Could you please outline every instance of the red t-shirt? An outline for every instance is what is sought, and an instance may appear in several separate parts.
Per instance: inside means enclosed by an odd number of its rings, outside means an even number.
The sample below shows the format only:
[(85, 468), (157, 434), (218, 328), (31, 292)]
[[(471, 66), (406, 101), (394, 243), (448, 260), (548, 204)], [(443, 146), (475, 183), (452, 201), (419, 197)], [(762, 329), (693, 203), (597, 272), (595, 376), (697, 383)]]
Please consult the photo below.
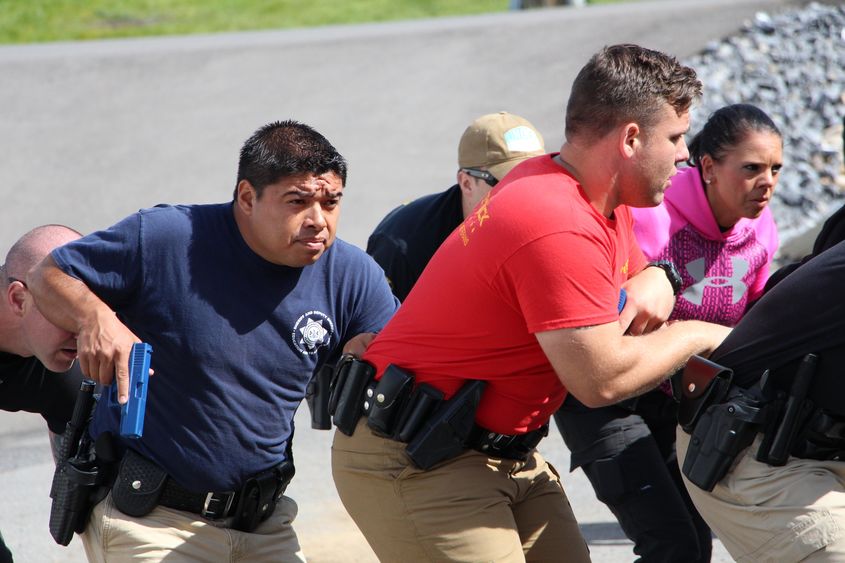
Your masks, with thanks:
[(488, 380), (476, 417), (477, 424), (494, 431), (509, 434), (528, 432), (543, 425), (562, 403), (566, 392), (533, 333), (565, 328), (603, 324), (617, 320), (620, 288), (626, 279), (644, 267), (646, 262), (633, 237), (631, 210), (623, 206), (616, 209), (613, 220), (603, 217), (588, 201), (578, 182), (546, 154), (521, 163), (491, 192), (438, 249), (402, 306), (366, 351), (364, 358), (376, 366), (378, 375), (391, 363), (412, 372), (418, 382), (431, 384), (451, 397), (467, 379)]

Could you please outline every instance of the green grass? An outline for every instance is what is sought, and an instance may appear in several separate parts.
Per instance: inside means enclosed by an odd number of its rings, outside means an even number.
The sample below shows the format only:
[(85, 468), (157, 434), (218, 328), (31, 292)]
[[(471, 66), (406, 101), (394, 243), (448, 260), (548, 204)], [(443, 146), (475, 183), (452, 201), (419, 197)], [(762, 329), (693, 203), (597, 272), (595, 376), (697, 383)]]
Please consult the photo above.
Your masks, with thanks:
[(74, 40), (267, 29), (274, 29), (474, 14), (507, 11), (509, 0), (170, 0), (0, 0), (0, 43), (24, 43), (63, 40)]

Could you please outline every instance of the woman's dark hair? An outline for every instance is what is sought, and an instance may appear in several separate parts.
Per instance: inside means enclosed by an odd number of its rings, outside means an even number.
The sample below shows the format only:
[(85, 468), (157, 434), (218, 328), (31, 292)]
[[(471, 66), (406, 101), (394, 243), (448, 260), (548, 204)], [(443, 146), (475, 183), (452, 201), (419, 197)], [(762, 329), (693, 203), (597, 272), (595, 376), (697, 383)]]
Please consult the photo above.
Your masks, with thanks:
[(688, 147), (690, 155), (688, 161), (691, 166), (698, 166), (703, 155), (710, 155), (713, 159), (718, 161), (730, 150), (742, 142), (751, 132), (760, 131), (767, 131), (775, 134), (782, 139), (782, 134), (770, 117), (762, 109), (750, 104), (733, 104), (721, 108), (712, 113), (702, 129), (693, 138)]

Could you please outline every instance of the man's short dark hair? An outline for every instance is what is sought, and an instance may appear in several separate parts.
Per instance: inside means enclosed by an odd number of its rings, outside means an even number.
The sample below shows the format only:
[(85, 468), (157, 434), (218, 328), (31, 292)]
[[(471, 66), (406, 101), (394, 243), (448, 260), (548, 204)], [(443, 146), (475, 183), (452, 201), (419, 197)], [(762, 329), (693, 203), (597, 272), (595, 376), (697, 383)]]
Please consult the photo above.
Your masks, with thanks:
[(260, 128), (246, 141), (241, 149), (236, 186), (233, 197), (237, 198), (237, 185), (242, 180), (249, 181), (259, 197), (266, 186), (273, 184), (288, 176), (305, 173), (319, 175), (328, 172), (335, 172), (345, 186), (347, 171), (347, 164), (345, 160), (325, 137), (309, 126), (293, 120), (285, 120), (271, 123)]
[(565, 132), (568, 140), (581, 135), (590, 138), (600, 138), (619, 125), (633, 121), (646, 131), (659, 120), (661, 106), (667, 103), (680, 115), (688, 110), (694, 100), (700, 97), (702, 86), (693, 69), (682, 65), (673, 57), (661, 52), (629, 44), (607, 46), (592, 57), (575, 78), (567, 106)]

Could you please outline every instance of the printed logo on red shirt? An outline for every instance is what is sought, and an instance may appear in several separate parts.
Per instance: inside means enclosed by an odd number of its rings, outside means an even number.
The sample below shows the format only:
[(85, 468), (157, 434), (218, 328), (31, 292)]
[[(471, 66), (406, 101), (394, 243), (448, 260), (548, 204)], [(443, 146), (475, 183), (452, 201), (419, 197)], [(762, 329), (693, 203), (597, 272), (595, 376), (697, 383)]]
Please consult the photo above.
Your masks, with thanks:
[(482, 227), (484, 222), (490, 218), (488, 203), (489, 205), (490, 193), (488, 192), (480, 202), (473, 212), (464, 220), (459, 229), (459, 234), (465, 247), (468, 245), (470, 237), (474, 232)]

